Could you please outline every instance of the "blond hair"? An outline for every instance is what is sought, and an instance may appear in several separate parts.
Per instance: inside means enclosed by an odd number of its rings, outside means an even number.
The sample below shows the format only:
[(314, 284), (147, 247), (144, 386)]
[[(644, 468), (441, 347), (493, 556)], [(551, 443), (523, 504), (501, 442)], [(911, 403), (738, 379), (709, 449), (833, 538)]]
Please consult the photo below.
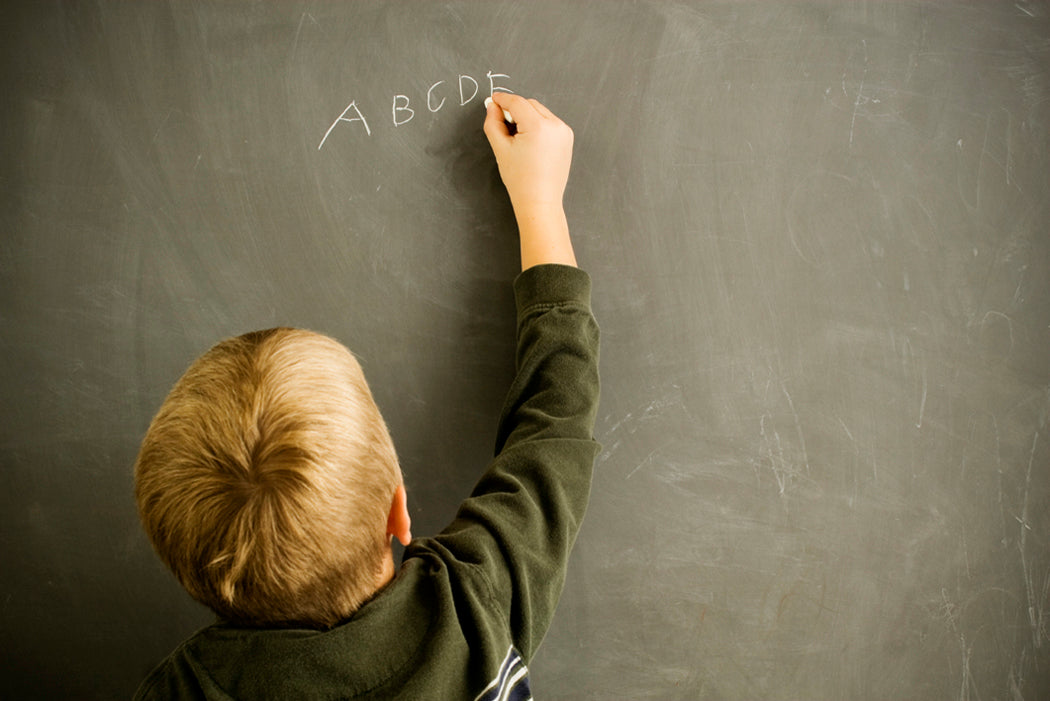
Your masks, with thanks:
[(224, 340), (198, 359), (175, 385), (148, 428), (135, 467), (136, 495), (140, 517), (155, 549), (190, 594), (229, 621), (260, 626), (301, 625), (329, 627), (344, 619), (376, 592), (389, 538), (385, 530), (393, 496), (401, 478), (392, 441), (355, 357), (343, 346), (325, 335), (281, 327)]

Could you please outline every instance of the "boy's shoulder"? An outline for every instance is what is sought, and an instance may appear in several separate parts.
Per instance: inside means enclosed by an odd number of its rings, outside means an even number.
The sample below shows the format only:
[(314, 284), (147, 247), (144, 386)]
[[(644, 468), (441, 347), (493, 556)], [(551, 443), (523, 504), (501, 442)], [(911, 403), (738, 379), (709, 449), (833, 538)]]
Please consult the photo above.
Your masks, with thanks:
[[(414, 687), (424, 696), (441, 688), (453, 694), (447, 698), (472, 697), (483, 688), (486, 670), (497, 668), (511, 646), (510, 633), (483, 593), (487, 586), (472, 580), (474, 567), (445, 560), (443, 548), (432, 539), (419, 539), (394, 581), (344, 623), (328, 630), (249, 628), (217, 623), (195, 633), (153, 670), (139, 689), (134, 699), (297, 698), (308, 687), (313, 698), (389, 698), (394, 690), (407, 695)], [(474, 670), (479, 679), (464, 678), (464, 670)]]

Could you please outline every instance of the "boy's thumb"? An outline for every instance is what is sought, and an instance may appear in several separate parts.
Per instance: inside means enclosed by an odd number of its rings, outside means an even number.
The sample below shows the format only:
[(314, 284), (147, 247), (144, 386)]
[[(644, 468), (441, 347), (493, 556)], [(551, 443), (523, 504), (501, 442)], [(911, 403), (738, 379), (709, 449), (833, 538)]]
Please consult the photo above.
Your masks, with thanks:
[(509, 137), (510, 133), (507, 125), (504, 120), (503, 111), (492, 99), (486, 101), (486, 116), (483, 129), (487, 136), (491, 146), (496, 147), (496, 144)]

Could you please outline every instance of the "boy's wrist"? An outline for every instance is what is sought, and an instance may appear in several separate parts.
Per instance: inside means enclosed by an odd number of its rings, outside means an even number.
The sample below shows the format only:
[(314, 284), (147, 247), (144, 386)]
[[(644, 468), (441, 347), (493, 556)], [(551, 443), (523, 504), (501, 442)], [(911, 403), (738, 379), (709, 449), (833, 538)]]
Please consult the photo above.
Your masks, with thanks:
[(516, 219), (531, 218), (535, 219), (552, 218), (565, 215), (563, 205), (560, 199), (545, 200), (527, 199), (518, 199), (511, 197), (511, 202), (515, 215)]
[(522, 271), (539, 264), (554, 263), (573, 266), (577, 265), (569, 234), (566, 216), (563, 208), (560, 204), (554, 205), (516, 207), (515, 212), (519, 230)]

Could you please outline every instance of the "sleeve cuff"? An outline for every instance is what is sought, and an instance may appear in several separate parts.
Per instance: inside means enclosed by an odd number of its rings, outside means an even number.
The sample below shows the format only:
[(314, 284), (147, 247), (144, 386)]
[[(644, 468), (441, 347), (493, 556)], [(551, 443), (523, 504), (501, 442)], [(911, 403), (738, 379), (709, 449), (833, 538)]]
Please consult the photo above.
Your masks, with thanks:
[(540, 305), (551, 306), (565, 304), (578, 304), (590, 308), (591, 286), (590, 276), (584, 271), (571, 266), (556, 264), (545, 264), (532, 267), (520, 273), (513, 283), (517, 308), (519, 314), (533, 306)]

